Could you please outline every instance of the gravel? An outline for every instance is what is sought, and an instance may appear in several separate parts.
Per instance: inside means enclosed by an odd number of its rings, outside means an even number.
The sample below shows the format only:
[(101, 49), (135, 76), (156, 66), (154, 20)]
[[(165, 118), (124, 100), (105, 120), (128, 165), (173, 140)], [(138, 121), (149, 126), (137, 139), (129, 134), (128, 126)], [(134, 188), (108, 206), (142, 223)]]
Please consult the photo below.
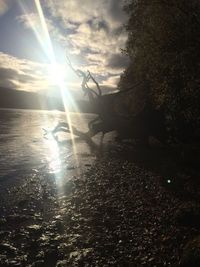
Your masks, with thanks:
[[(168, 187), (163, 186), (163, 179), (167, 181), (169, 177), (163, 177), (129, 160), (105, 154), (104, 156), (99, 157), (95, 164), (87, 172), (74, 177), (63, 186), (61, 194), (53, 176), (40, 173), (33, 177), (27, 177), (24, 183), (16, 184), (1, 196), (0, 215), (0, 266), (24, 266), (28, 267), (45, 266), (51, 267), (71, 266), (96, 267), (107, 266), (171, 266), (178, 267), (181, 260), (181, 256), (188, 241), (199, 235), (199, 228), (191, 225), (179, 224), (176, 219), (177, 213), (188, 200), (184, 199)], [(195, 205), (196, 201), (191, 200), (189, 205)]]

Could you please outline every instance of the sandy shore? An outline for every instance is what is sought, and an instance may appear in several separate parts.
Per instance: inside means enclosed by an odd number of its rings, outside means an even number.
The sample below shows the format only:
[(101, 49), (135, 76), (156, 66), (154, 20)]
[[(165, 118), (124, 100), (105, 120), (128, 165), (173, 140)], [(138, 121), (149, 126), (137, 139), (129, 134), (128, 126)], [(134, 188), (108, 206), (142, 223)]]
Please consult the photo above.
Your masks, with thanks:
[[(118, 146), (114, 148), (111, 147), (97, 158), (96, 162), (90, 168), (90, 164), (80, 175), (76, 175), (60, 187), (53, 176), (42, 173), (37, 173), (31, 177), (24, 175), (22, 179), (6, 187), (1, 185), (0, 224), (0, 266), (29, 266), (33, 267), (40, 266), (100, 266), (178, 266), (185, 244), (200, 233), (198, 225), (182, 225), (179, 220), (182, 208), (195, 205), (199, 200), (198, 190), (193, 185), (189, 186), (187, 175), (174, 169), (174, 164), (166, 166), (161, 160), (165, 159), (163, 150), (159, 150), (162, 156), (152, 154), (152, 150), (141, 151), (133, 149), (128, 151), (126, 146)], [(156, 164), (161, 167), (156, 170)], [(182, 179), (176, 179), (179, 175)]]

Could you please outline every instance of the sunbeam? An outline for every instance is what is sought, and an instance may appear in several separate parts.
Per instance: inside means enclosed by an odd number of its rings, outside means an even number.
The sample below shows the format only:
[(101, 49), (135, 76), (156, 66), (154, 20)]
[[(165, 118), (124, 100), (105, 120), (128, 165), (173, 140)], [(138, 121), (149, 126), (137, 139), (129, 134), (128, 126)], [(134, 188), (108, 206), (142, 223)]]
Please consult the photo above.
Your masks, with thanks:
[[(32, 22), (30, 17), (29, 22), (32, 27), (32, 31), (33, 30), (41, 47), (46, 55), (49, 62), (49, 66), (48, 67), (50, 79), (52, 79), (54, 84), (57, 86), (63, 101), (65, 111), (66, 119), (69, 125), (70, 133), (73, 144), (73, 148), (74, 154), (75, 156), (77, 154), (76, 147), (74, 140), (72, 125), (72, 124), (69, 111), (67, 102), (73, 103), (73, 105), (75, 105), (74, 101), (70, 94), (66, 89), (63, 70), (61, 72), (61, 70), (58, 63), (57, 63), (55, 54), (47, 24), (40, 0), (34, 0), (34, 1), (39, 18), (40, 22), (40, 27), (36, 28), (34, 24)], [(26, 11), (26, 7), (21, 4), (24, 11), (25, 13)], [(78, 163), (78, 158), (76, 157), (77, 165)], [(76, 109), (77, 111), (77, 106)]]

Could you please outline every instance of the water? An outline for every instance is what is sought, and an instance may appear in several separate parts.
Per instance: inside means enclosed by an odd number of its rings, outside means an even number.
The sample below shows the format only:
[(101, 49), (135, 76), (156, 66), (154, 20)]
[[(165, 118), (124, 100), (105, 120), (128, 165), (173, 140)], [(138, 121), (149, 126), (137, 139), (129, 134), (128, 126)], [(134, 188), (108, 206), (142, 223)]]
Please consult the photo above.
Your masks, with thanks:
[[(46, 140), (43, 136), (43, 132), (42, 128), (49, 129), (53, 129), (59, 121), (66, 121), (65, 114), (61, 112), (44, 111), (0, 109), (0, 123), (1, 127), (0, 134), (0, 180), (2, 183), (5, 179), (12, 178), (19, 178), (23, 175), (32, 175), (35, 173), (42, 173), (57, 174), (63, 172), (70, 175), (70, 170), (78, 170), (89, 162), (94, 159), (94, 155), (91, 153), (90, 148), (84, 141), (79, 140), (75, 140), (75, 143), (68, 141), (71, 139), (69, 134), (59, 134), (60, 145), (49, 135)], [(79, 130), (87, 131), (87, 122), (95, 116), (91, 114), (82, 114), (70, 113), (70, 117), (72, 124), (76, 126)]]

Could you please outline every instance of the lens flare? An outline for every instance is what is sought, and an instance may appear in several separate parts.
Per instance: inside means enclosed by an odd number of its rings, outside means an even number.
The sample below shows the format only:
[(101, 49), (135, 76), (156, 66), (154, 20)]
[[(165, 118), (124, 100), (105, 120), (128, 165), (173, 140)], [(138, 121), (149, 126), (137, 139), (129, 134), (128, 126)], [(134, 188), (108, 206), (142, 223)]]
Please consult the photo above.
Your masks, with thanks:
[[(75, 106), (76, 109), (78, 111), (77, 107), (75, 105), (72, 97), (68, 90), (66, 90), (64, 75), (63, 70), (61, 72), (61, 66), (57, 63), (50, 35), (47, 22), (42, 8), (40, 0), (34, 0), (35, 5), (39, 19), (39, 26), (34, 24), (30, 16), (27, 15), (29, 24), (30, 24), (44, 53), (45, 53), (49, 63), (48, 72), (49, 70), (49, 75), (53, 81), (53, 84), (56, 85), (59, 91), (62, 98), (65, 110), (66, 120), (68, 122), (71, 136), (70, 136), (73, 143), (73, 152), (78, 165), (77, 151), (75, 143), (70, 115), (68, 108), (68, 104)], [(54, 158), (51, 162), (52, 162), (50, 167), (52, 170), (59, 169), (61, 162), (59, 159), (59, 147), (55, 145), (52, 141), (48, 146), (52, 146), (50, 155)], [(25, 14), (28, 14), (25, 4), (25, 1), (23, 5), (21, 1), (21, 6)]]
[[(41, 24), (44, 34), (47, 45), (48, 57), (49, 58), (51, 67), (50, 67), (53, 71), (56, 78), (57, 85), (58, 85), (60, 90), (61, 96), (63, 100), (65, 111), (67, 121), (69, 124), (71, 135), (72, 141), (73, 139), (73, 131), (71, 125), (71, 120), (69, 115), (69, 111), (67, 105), (64, 92), (64, 87), (65, 89), (63, 77), (59, 74), (59, 70), (57, 68), (57, 63), (55, 59), (55, 56), (51, 40), (47, 25), (45, 19), (42, 8), (40, 2), (40, 0), (35, 0), (36, 7), (37, 9)], [(68, 92), (68, 97), (72, 102), (72, 99), (69, 93)], [(75, 150), (75, 145), (73, 147)]]

